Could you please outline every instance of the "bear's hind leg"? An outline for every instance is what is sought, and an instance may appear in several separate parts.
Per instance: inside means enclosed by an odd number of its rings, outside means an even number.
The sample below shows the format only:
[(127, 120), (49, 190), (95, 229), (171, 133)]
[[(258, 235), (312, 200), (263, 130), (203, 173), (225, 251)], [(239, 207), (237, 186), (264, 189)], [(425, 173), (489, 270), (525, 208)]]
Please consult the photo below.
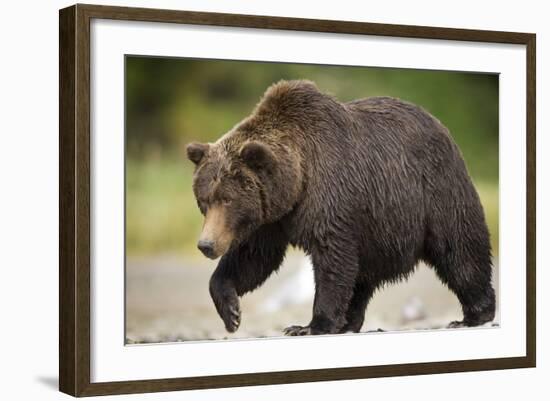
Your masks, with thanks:
[(461, 303), (464, 317), (462, 321), (453, 321), (447, 326), (451, 328), (470, 327), (479, 326), (494, 320), (496, 307), (494, 290), (490, 284), (484, 287), (479, 287), (474, 291), (477, 291), (477, 295), (473, 297), (467, 293), (459, 295), (455, 290), (455, 292)]
[(429, 215), (424, 246), (424, 257), (434, 268), (441, 281), (448, 286), (451, 291), (455, 293), (461, 304), (463, 312), (463, 320), (450, 323), (449, 327), (465, 327), (478, 326), (494, 320), (496, 304), (494, 290), (492, 286), (492, 270), (491, 249), (488, 230), (484, 218), (483, 209), (473, 186), (462, 183), (464, 185), (445, 189), (451, 192), (440, 191), (440, 195), (434, 198), (435, 207)]
[(491, 283), (492, 267), (489, 261), (474, 263), (471, 261), (464, 261), (460, 264), (460, 258), (452, 257), (446, 258), (447, 260), (434, 263), (435, 270), (439, 278), (455, 293), (461, 304), (463, 312), (463, 321), (452, 321), (448, 327), (453, 328), (478, 326), (493, 320), (495, 315), (495, 293)]

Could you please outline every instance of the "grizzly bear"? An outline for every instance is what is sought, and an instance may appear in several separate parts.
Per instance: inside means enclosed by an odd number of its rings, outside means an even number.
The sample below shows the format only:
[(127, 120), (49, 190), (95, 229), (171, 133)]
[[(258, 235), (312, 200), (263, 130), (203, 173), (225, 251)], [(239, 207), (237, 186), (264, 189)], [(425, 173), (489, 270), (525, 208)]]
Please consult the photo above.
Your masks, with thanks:
[(314, 269), (315, 292), (312, 317), (310, 324), (285, 328), (285, 335), (296, 335), (358, 332), (362, 326), (367, 305), (374, 292), (383, 285), (405, 279), (412, 273), (420, 260), (434, 268), (440, 280), (456, 295), (462, 306), (463, 320), (450, 323), (450, 327), (476, 326), (493, 320), (495, 312), (495, 294), (491, 283), (492, 267), (489, 235), (480, 201), (459, 150), (445, 127), (421, 107), (391, 97), (373, 97), (343, 103), (319, 90), (312, 81), (280, 81), (269, 87), (252, 113), (213, 144), (190, 143), (186, 155), (195, 165), (193, 188), (199, 209), (206, 218), (197, 246), (208, 259), (222, 257), (210, 280), (209, 291), (228, 332), (237, 331), (241, 318), (239, 297), (259, 287), (281, 264), (289, 244), (303, 249), (311, 258)]

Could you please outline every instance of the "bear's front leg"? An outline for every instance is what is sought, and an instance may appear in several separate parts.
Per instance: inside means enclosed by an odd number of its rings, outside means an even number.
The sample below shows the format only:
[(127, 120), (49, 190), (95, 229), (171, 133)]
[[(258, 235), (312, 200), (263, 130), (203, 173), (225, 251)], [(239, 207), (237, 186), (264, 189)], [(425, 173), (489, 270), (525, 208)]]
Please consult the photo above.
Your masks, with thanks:
[(240, 325), (241, 319), (240, 301), (235, 287), (231, 280), (226, 278), (219, 274), (214, 273), (210, 280), (209, 291), (217, 311), (224, 323), (226, 330), (232, 333), (236, 331)]
[(239, 297), (259, 287), (282, 264), (288, 241), (277, 225), (267, 225), (262, 227), (246, 241), (231, 249), (223, 256), (210, 280), (210, 293), (218, 313), (224, 322), (227, 331), (235, 333), (241, 322), (241, 313)]
[(312, 252), (312, 260), (314, 268), (315, 284), (316, 288), (312, 320), (308, 326), (290, 326), (283, 331), (285, 335), (293, 336), (327, 334), (339, 333), (346, 324), (346, 313), (352, 297), (358, 272), (358, 263), (355, 251), (346, 252), (347, 246), (336, 249), (329, 249), (325, 248), (321, 251)]

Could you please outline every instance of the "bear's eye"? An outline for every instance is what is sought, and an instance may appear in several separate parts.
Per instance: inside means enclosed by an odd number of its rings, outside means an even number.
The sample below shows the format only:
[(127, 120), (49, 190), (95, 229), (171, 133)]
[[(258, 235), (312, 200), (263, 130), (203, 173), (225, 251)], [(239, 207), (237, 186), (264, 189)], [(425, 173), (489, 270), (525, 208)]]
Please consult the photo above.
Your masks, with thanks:
[(197, 199), (197, 205), (202, 214), (206, 214), (207, 208), (207, 207), (206, 203), (202, 201)]
[(226, 199), (222, 200), (222, 205), (227, 206), (229, 206), (232, 202), (232, 200), (230, 199)]

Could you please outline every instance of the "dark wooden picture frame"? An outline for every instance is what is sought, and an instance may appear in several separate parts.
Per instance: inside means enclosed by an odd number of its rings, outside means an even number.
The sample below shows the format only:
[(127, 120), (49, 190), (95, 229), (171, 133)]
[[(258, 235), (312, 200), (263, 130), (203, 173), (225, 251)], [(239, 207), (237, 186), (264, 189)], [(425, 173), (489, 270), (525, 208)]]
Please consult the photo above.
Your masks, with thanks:
[[(535, 69), (536, 38), (534, 34), (336, 21), (134, 8), (87, 5), (79, 4), (60, 10), (59, 20), (60, 36), (60, 89), (59, 120), (60, 124), (59, 219), (60, 229), (59, 306), (59, 387), (62, 392), (75, 396), (85, 396), (274, 384), (471, 371), (536, 367), (536, 322), (535, 223), (536, 209), (535, 122), (536, 118)], [(91, 352), (90, 347), (90, 77), (90, 23), (93, 18), (106, 19), (286, 30), (400, 37), (517, 44), (526, 45), (527, 97), (526, 142), (527, 147), (526, 286), (526, 356), (516, 357), (324, 369), (162, 379), (92, 383), (90, 377)]]

